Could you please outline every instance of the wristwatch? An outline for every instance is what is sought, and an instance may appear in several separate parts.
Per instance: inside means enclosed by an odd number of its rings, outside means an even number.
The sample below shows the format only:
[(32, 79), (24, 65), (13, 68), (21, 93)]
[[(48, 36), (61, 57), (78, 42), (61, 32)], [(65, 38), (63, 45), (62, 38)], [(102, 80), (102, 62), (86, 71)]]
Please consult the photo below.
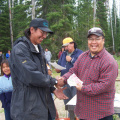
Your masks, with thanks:
[(59, 82), (56, 80), (55, 83), (56, 84)]

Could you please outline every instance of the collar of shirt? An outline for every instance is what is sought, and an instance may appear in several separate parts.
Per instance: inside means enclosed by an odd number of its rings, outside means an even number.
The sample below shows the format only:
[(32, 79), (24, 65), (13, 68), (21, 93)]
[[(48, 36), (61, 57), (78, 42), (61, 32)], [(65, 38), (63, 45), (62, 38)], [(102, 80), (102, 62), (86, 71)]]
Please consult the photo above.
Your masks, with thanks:
[(71, 53), (70, 54), (67, 50), (67, 55), (70, 56), (73, 54), (75, 54), (76, 51), (77, 53), (77, 48)]
[(6, 75), (4, 74), (5, 77), (8, 78), (12, 75), (10, 74), (11, 75)]
[(92, 57), (90, 51), (88, 51), (88, 53), (91, 59), (95, 58), (96, 57), (100, 57), (101, 58), (105, 50), (105, 48), (103, 48), (99, 53), (93, 56)]
[(33, 44), (37, 52), (39, 52), (38, 45), (35, 45)]
[(67, 56), (71, 56), (73, 52), (71, 53), (67, 52)]

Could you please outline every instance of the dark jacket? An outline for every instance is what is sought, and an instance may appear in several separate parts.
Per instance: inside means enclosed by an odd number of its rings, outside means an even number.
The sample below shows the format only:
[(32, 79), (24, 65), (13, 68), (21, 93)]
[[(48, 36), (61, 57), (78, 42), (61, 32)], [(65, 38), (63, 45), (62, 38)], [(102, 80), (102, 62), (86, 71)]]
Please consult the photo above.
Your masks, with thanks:
[(6, 108), (4, 109), (10, 108), (11, 99), (12, 93), (13, 92), (6, 92), (8, 93), (4, 93), (0, 94), (0, 99), (2, 103), (2, 108)]
[(15, 41), (14, 46), (11, 53), (9, 61), (11, 72), (12, 79), (13, 85), (13, 92), (11, 104), (11, 116), (13, 120), (48, 120), (48, 110), (53, 118), (55, 118), (56, 113), (55, 110), (54, 102), (52, 98), (51, 93), (55, 88), (53, 87), (55, 83), (55, 79), (49, 76), (47, 70), (46, 62), (44, 57), (44, 53), (41, 46), (39, 44), (38, 47), (40, 52), (37, 52), (34, 47), (30, 40), (25, 37), (22, 37)]
[(70, 68), (72, 68), (75, 62), (79, 56), (79, 55), (83, 53), (83, 51), (79, 49), (76, 48), (73, 53), (72, 53), (70, 57), (73, 59), (69, 62), (66, 61), (67, 52), (65, 50), (60, 57), (59, 61), (58, 59), (58, 64), (64, 67), (65, 67), (67, 68), (61, 71), (61, 76), (62, 76), (69, 71)]

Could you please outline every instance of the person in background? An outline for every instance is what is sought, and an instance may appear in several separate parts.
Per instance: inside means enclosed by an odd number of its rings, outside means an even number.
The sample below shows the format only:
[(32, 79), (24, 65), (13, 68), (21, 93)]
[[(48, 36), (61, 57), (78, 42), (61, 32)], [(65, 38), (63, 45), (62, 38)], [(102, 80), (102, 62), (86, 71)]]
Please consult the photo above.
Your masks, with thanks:
[(6, 52), (6, 58), (7, 60), (10, 56), (10, 51), (9, 49), (7, 54)]
[(52, 55), (50, 51), (49, 52), (47, 47), (45, 50), (45, 57), (49, 65), (49, 62), (51, 62)]
[[(11, 74), (8, 61), (7, 60), (3, 60), (1, 64), (1, 74), (2, 76), (0, 78), (0, 82), (1, 84), (0, 85), (6, 86), (6, 87), (10, 85), (11, 87), (12, 85)], [(8, 92), (0, 94), (0, 99), (2, 103), (2, 108), (4, 108), (5, 120), (12, 120), (10, 116), (10, 107), (12, 94), (12, 90), (11, 92)]]
[(3, 83), (5, 82), (1, 80), (0, 83), (0, 94), (12, 91), (13, 89), (12, 82), (11, 84), (7, 84), (7, 85)]
[[(56, 72), (61, 73), (61, 77), (62, 76), (69, 71), (70, 68), (72, 68), (75, 62), (79, 56), (79, 55), (83, 53), (83, 51), (79, 49), (78, 49), (76, 44), (73, 40), (72, 38), (68, 37), (64, 39), (63, 38), (63, 43), (62, 48), (63, 46), (65, 50), (62, 54), (59, 60), (58, 59), (58, 64), (66, 68), (67, 69), (61, 70), (56, 69)], [(63, 87), (67, 87), (68, 88), (63, 91), (66, 96), (68, 96), (69, 99), (64, 100), (64, 102), (65, 106), (67, 102), (72, 98), (73, 98), (76, 93), (76, 89), (73, 85), (71, 88), (68, 84)]]
[(49, 25), (47, 20), (40, 18), (36, 18), (31, 21), (30, 24), (29, 28), (25, 30), (24, 34), (25, 36), (18, 38), (14, 43), (14, 45), (10, 55), (9, 62), (10, 67), (13, 86), (12, 100), (11, 105), (11, 116), (13, 120), (51, 120), (55, 119), (56, 113), (54, 102), (51, 93), (53, 93), (60, 99), (67, 99), (68, 97), (63, 94), (63, 88), (61, 89), (57, 89), (53, 86), (59, 84), (59, 82), (54, 78), (49, 75), (48, 74), (47, 66), (47, 62), (44, 56), (44, 51), (40, 45), (42, 41), (46, 38), (48, 34), (52, 34), (53, 32), (49, 29)]
[(0, 66), (3, 59), (4, 61), (4, 53), (3, 55), (2, 51), (0, 51)]
[(64, 86), (62, 85), (67, 84), (67, 79), (74, 73), (83, 83), (84, 84), (79, 83), (76, 85), (77, 91), (77, 103), (75, 109), (75, 113), (77, 117), (81, 120), (113, 120), (114, 108), (115, 87), (115, 81), (118, 75), (118, 66), (116, 61), (111, 54), (107, 52), (104, 46), (105, 42), (105, 38), (102, 29), (97, 27), (92, 27), (88, 32), (87, 39), (88, 37), (88, 46), (89, 50), (85, 52), (81, 55), (79, 57), (75, 63), (73, 68), (72, 68), (65, 74), (60, 78), (58, 79), (61, 83), (60, 82), (59, 86)]
[(62, 46), (62, 47), (58, 54), (58, 59), (60, 59), (60, 57), (64, 50), (64, 46)]

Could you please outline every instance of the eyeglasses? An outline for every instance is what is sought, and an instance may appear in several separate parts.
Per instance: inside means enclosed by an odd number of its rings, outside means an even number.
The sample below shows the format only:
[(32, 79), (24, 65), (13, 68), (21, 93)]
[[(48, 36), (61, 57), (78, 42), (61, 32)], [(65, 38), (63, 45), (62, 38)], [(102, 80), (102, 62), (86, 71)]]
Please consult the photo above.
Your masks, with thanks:
[(49, 34), (47, 32), (40, 30), (42, 34), (43, 35), (44, 35), (48, 36)]
[[(98, 38), (88, 38), (89, 41), (92, 42), (95, 40), (97, 42), (101, 40), (101, 37), (96, 37)], [(103, 39), (103, 38), (102, 37), (102, 39)]]

